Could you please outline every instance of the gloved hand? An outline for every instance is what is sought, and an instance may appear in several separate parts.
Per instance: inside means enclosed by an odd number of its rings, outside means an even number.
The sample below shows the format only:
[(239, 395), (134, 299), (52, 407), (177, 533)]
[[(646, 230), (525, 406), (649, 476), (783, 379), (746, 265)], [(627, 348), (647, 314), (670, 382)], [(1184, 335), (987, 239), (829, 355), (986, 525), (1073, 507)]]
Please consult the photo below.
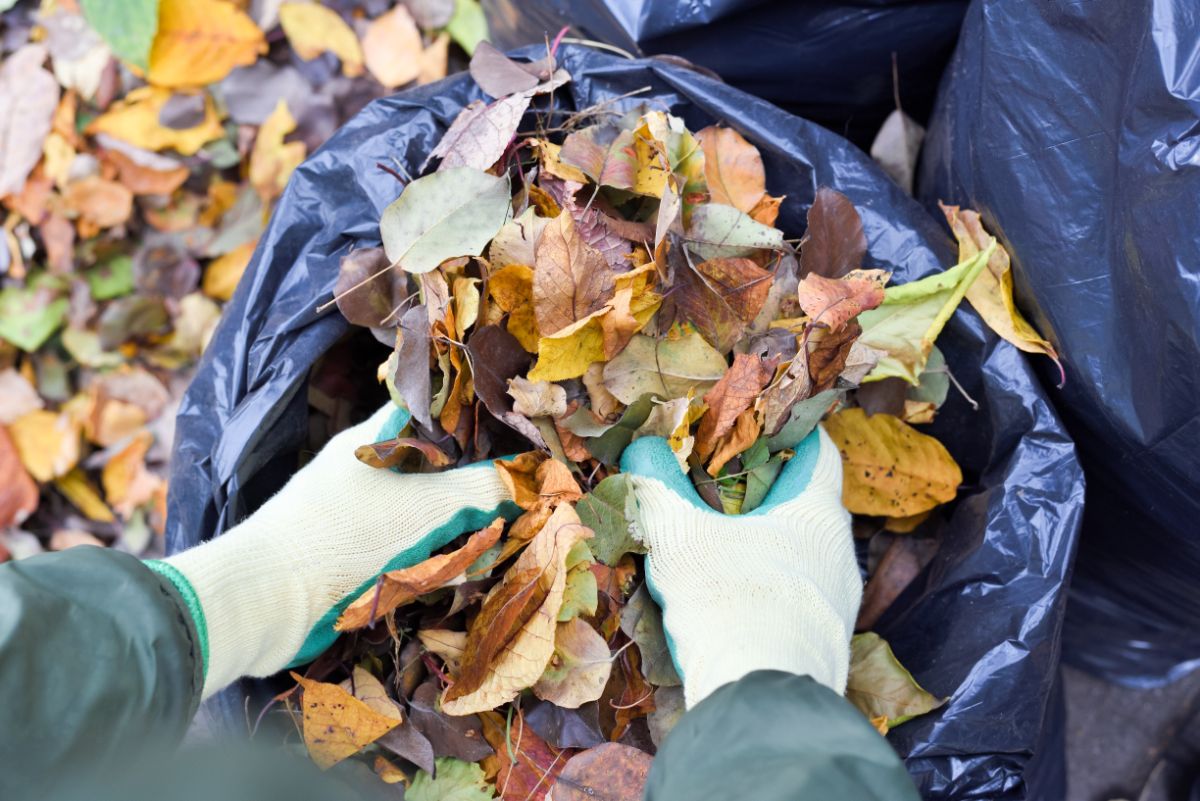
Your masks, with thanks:
[(760, 507), (743, 516), (718, 514), (703, 502), (664, 439), (655, 437), (637, 439), (622, 454), (621, 469), (632, 476), (640, 537), (648, 549), (647, 576), (649, 591), (663, 609), (668, 645), (684, 683), (685, 703), (690, 709), (719, 687), (758, 669), (774, 669), (809, 676), (840, 694), (845, 690), (849, 664), (849, 645), (862, 594), (848, 513), (842, 503), (842, 465), (837, 448), (820, 428), (799, 444)]
[(380, 573), (414, 565), (461, 534), (482, 528), (501, 514), (511, 519), (520, 512), (489, 462), (435, 474), (404, 474), (366, 466), (353, 455), (358, 446), (395, 436), (408, 421), (408, 413), (389, 404), (366, 421), (337, 435), (266, 504), (227, 533), (205, 544), (148, 566), (172, 581), (185, 599), (200, 635), (206, 672), (203, 694), (205, 698), (242, 676), (265, 676), (315, 658), (337, 638), (333, 625), (346, 606), (371, 586)]

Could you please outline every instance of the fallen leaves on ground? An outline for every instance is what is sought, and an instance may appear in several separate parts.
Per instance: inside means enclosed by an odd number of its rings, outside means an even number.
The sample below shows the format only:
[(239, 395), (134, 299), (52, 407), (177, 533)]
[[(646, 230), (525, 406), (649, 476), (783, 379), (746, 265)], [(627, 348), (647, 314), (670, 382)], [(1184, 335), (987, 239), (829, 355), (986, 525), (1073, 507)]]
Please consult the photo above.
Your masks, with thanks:
[[(0, 4), (5, 35), (0, 52), (0, 198), (7, 216), (0, 242), (0, 427), (21, 459), (21, 473), (11, 475), (12, 500), (0, 501), (0, 555), (8, 559), (10, 537), (29, 544), (20, 553), (46, 547), (69, 530), (144, 557), (162, 555), (167, 467), (176, 405), (221, 313), (250, 262), (271, 211), (303, 158), (368, 102), (401, 87), (438, 80), (452, 67), (462, 70), (481, 33), (476, 0), (424, 0), (359, 8), (324, 2), (231, 3), (224, 0), (81, 0), (77, 3)], [(127, 366), (143, 371), (167, 402), (139, 410), (137, 397), (114, 400), (93, 389)], [(394, 327), (399, 321), (383, 319), (410, 295), (401, 280), (378, 280), (364, 306), (399, 293), (373, 324)], [(505, 181), (492, 177), (497, 188), (498, 226), (508, 214)], [(37, 482), (31, 503), (27, 480)]]

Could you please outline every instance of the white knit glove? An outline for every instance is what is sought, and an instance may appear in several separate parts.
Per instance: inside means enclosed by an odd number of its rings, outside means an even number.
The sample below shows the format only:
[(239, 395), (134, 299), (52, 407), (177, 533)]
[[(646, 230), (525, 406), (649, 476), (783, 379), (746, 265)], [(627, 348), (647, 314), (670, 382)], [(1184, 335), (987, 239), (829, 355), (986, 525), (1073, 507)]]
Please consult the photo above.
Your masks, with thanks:
[(435, 474), (405, 474), (366, 466), (353, 455), (358, 446), (397, 435), (409, 416), (390, 404), (363, 423), (337, 435), (273, 497), (245, 521), (210, 542), (148, 566), (173, 582), (187, 603), (199, 633), (206, 670), (203, 697), (207, 697), (242, 676), (262, 677), (315, 658), (336, 639), (333, 623), (348, 604), (371, 586), (380, 573), (416, 564), (462, 533), (483, 528), (501, 513), (511, 519), (519, 512), (490, 462)]
[(647, 548), (648, 588), (663, 610), (668, 645), (684, 684), (686, 706), (693, 707), (719, 687), (758, 669), (774, 669), (809, 676), (840, 694), (845, 690), (849, 664), (849, 645), (862, 594), (848, 513), (842, 503), (842, 468), (838, 449), (820, 428), (798, 445), (795, 456), (785, 465), (761, 507), (745, 515), (729, 516), (712, 511), (701, 499), (663, 438), (642, 438), (629, 445), (622, 457), (621, 470), (633, 476), (639, 534)]

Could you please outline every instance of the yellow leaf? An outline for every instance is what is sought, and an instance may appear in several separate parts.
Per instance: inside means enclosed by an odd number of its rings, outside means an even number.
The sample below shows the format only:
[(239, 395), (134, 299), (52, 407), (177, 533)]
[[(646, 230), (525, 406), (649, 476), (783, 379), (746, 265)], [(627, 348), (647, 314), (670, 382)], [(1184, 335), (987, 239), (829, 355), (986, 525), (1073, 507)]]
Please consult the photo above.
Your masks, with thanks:
[(317, 3), (301, 2), (287, 2), (279, 8), (279, 21), (293, 49), (301, 59), (308, 60), (316, 58), (325, 52), (331, 52), (341, 60), (344, 75), (352, 78), (363, 73), (363, 52), (355, 35), (339, 14)]
[(30, 474), (39, 482), (46, 482), (65, 474), (74, 467), (80, 456), (80, 435), (78, 426), (69, 415), (45, 410), (34, 410), (20, 417), (9, 426), (9, 431), (22, 463)]
[(635, 193), (662, 198), (668, 177), (671, 175), (671, 167), (665, 143), (669, 134), (669, 126), (665, 112), (648, 112), (642, 119), (641, 125), (634, 131), (634, 148), (636, 160), (636, 169), (634, 187)]
[(538, 352), (538, 337), (532, 297), (532, 283), (533, 271), (529, 266), (518, 264), (510, 264), (492, 274), (488, 282), (488, 291), (497, 306), (509, 314), (507, 329), (528, 352)]
[(43, 160), (42, 165), (45, 176), (53, 180), (60, 190), (67, 185), (70, 175), (70, 169), (76, 155), (76, 149), (68, 139), (56, 131), (52, 131), (43, 142)]
[(247, 15), (232, 3), (221, 0), (160, 0), (158, 28), (150, 52), (148, 78), (150, 83), (164, 87), (193, 87), (207, 85), (221, 80), (236, 67), (255, 63), (259, 54), (267, 53), (267, 45), (262, 32)]
[(268, 203), (281, 193), (294, 169), (302, 163), (305, 157), (306, 149), (303, 142), (284, 142), (284, 137), (296, 129), (296, 122), (290, 113), (284, 100), (280, 97), (275, 108), (259, 129), (250, 157), (249, 170), (249, 180), (264, 202)]
[[(462, 669), (442, 697), (442, 710), (451, 715), (465, 715), (490, 710), (513, 699), (522, 691), (537, 682), (553, 655), (558, 613), (563, 602), (567, 571), (565, 565), (567, 554), (576, 543), (592, 536), (591, 530), (583, 526), (571, 505), (565, 502), (557, 506), (550, 518), (510, 568), (503, 581), (490, 593), (470, 629)], [(520, 611), (540, 600), (527, 616)]]
[(202, 286), (202, 293), (217, 300), (229, 301), (247, 266), (257, 244), (257, 238), (239, 246), (214, 260), (208, 265), (205, 271)]
[(851, 513), (892, 517), (906, 517), (919, 514), (953, 499), (962, 480), (961, 470), (942, 444), (935, 439), (917, 431), (894, 416), (880, 413), (869, 417), (860, 407), (840, 411), (826, 419), (824, 428), (841, 452), (843, 463), (843, 502)]
[(655, 265), (649, 263), (635, 270), (616, 276), (614, 298), (602, 308), (553, 335), (538, 339), (538, 362), (528, 375), (530, 381), (555, 381), (582, 376), (591, 364), (608, 360), (624, 349), (633, 335), (645, 325), (660, 305), (662, 297), (649, 289)]
[(195, 127), (177, 130), (159, 125), (159, 113), (172, 94), (169, 90), (146, 86), (132, 91), (89, 125), (86, 132), (93, 134), (105, 133), (140, 148), (157, 151), (171, 148), (184, 155), (193, 155), (206, 143), (222, 137), (224, 132), (211, 100), (206, 94), (204, 120)]
[(910, 533), (923, 523), (930, 515), (932, 510), (926, 511), (915, 515), (900, 517), (891, 517), (884, 520), (884, 529), (889, 532), (903, 534)]
[(55, 480), (55, 485), (64, 496), (81, 512), (89, 519), (98, 522), (113, 522), (115, 518), (111, 510), (107, 507), (94, 486), (83, 472), (77, 468)]
[(480, 302), (479, 279), (460, 276), (453, 279), (454, 321), (457, 332), (457, 338), (461, 341), (465, 339), (466, 331), (475, 324), (478, 316)]
[(308, 679), (292, 671), (291, 675), (303, 688), (303, 736), (310, 756), (321, 769), (327, 769), (359, 751), (400, 724), (400, 718), (382, 714), (336, 685)]
[(137, 433), (126, 446), (109, 460), (102, 469), (101, 480), (107, 501), (124, 517), (129, 517), (136, 508), (151, 499), (161, 483), (161, 479), (146, 470), (145, 457), (153, 441), (153, 436), (146, 429)]
[[(1058, 363), (1058, 356), (1051, 343), (1044, 339), (1016, 308), (1013, 296), (1013, 281), (1009, 254), (998, 244), (989, 259), (987, 267), (967, 290), (965, 297), (993, 331), (1022, 351), (1045, 354)], [(959, 207), (946, 205), (938, 202), (959, 244), (959, 262), (967, 261), (990, 245), (991, 237), (984, 229), (978, 213), (970, 210), (961, 211)]]
[[(420, 32), (409, 11), (403, 5), (397, 4), (393, 9), (378, 17), (370, 23), (362, 40), (362, 51), (368, 71), (384, 86), (393, 90), (418, 78), (423, 70), (431, 66), (425, 63), (425, 53)], [(442, 61), (442, 78), (446, 64)]]
[(532, 139), (532, 143), (537, 149), (542, 169), (549, 174), (564, 180), (575, 181), (585, 185), (590, 179), (580, 169), (562, 162), (560, 157), (562, 146), (543, 139)]

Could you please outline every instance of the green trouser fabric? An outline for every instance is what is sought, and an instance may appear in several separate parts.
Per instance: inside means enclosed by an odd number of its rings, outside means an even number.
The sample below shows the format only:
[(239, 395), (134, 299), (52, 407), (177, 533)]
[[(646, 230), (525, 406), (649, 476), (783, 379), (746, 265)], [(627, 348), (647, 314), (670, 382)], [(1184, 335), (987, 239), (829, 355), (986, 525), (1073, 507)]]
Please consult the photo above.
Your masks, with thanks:
[(194, 627), (173, 587), (129, 555), (100, 548), (82, 547), (0, 566), (0, 799), (38, 799), (59, 797), (68, 781), (85, 781), (87, 769), (105, 765), (110, 772), (148, 757), (147, 745), (178, 744), (198, 707), (202, 678)]
[(808, 677), (776, 671), (756, 671), (734, 683), (725, 685), (684, 715), (664, 743), (651, 767), (645, 795), (646, 801), (727, 801), (740, 798), (772, 801), (921, 801), (895, 751), (846, 700)]
[[(176, 760), (165, 757), (179, 743), (198, 706), (202, 678), (194, 627), (175, 588), (129, 555), (97, 548), (79, 548), (0, 566), (0, 799), (56, 799), (187, 801), (220, 797), (229, 801), (325, 801), (372, 796), (385, 789), (357, 762), (319, 777), (308, 759), (281, 764), (278, 752), (192, 752)], [(775, 671), (759, 671), (720, 689), (681, 719), (654, 761), (645, 796), (648, 801), (696, 801), (752, 798), (756, 801), (920, 801), (903, 767), (892, 749), (846, 701), (810, 678)], [(364, 777), (350, 774), (356, 765)]]

